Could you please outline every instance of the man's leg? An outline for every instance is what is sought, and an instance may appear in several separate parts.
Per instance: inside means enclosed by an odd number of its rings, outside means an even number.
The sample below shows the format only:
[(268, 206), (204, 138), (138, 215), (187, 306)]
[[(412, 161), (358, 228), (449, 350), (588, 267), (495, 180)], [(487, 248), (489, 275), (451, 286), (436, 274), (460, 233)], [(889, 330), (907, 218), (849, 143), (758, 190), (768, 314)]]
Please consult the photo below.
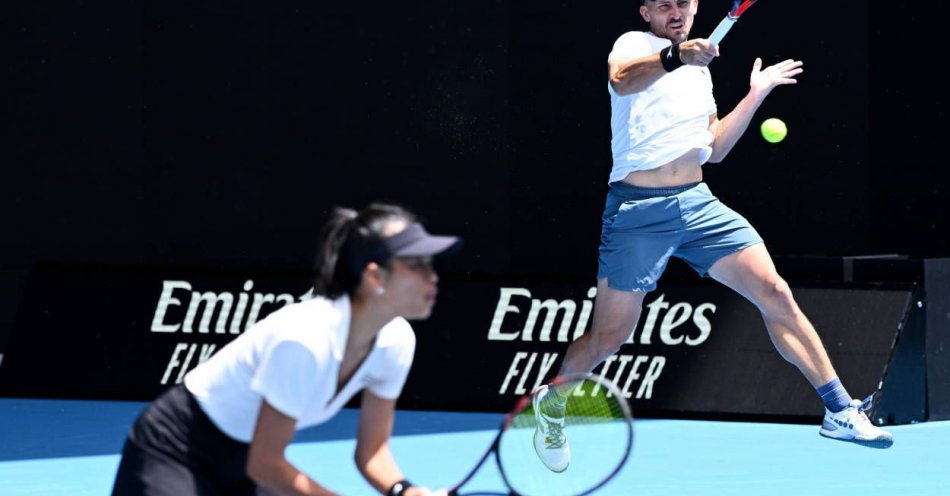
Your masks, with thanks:
[(814, 388), (818, 388), (835, 378), (836, 374), (817, 332), (798, 306), (787, 283), (778, 275), (773, 262), (764, 245), (760, 243), (744, 249), (718, 260), (709, 271), (710, 276), (742, 295), (758, 307), (763, 317), (771, 339), (781, 356), (798, 368)]
[(879, 448), (887, 448), (894, 442), (890, 434), (872, 425), (862, 411), (860, 401), (853, 401), (839, 381), (829, 358), (815, 329), (797, 305), (788, 284), (778, 275), (773, 262), (764, 244), (756, 244), (720, 259), (708, 270), (711, 276), (742, 295), (758, 307), (763, 317), (771, 340), (782, 357), (797, 367), (818, 392), (827, 407), (821, 435)]
[(591, 329), (569, 345), (559, 371), (559, 375), (574, 373), (585, 373), (589, 372), (611, 355), (617, 352), (633, 332), (639, 318), (646, 292), (621, 291), (609, 288), (605, 278), (598, 281)]
[[(558, 374), (588, 373), (609, 356), (617, 352), (626, 341), (635, 328), (646, 292), (634, 292), (614, 290), (608, 287), (606, 278), (598, 281), (598, 292), (595, 299), (592, 326), (589, 331), (569, 345)], [(552, 471), (563, 472), (570, 462), (570, 447), (564, 431), (564, 418), (567, 400), (572, 391), (544, 385), (536, 390), (533, 399), (537, 425), (534, 435), (535, 449), (543, 463)]]

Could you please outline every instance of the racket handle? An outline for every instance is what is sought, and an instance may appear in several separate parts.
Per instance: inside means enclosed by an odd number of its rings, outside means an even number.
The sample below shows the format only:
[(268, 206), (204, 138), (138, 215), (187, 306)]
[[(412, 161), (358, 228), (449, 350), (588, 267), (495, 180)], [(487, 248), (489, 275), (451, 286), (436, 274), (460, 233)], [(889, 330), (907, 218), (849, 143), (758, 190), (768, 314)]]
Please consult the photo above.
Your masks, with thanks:
[(712, 33), (709, 37), (708, 40), (717, 45), (720, 43), (726, 34), (731, 28), (733, 26), (737, 19), (730, 16), (726, 16), (719, 24)]

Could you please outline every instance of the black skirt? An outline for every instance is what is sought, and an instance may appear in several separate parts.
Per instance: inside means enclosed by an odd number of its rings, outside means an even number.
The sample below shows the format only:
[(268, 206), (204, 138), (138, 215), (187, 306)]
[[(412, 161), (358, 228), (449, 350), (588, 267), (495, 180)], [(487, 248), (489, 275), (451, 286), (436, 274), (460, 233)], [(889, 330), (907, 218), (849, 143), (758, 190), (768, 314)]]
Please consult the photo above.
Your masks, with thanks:
[(151, 495), (160, 496), (213, 495), (258, 495), (256, 484), (245, 473), (249, 445), (231, 438), (218, 429), (206, 415), (190, 392), (180, 383), (168, 389), (142, 412), (130, 429), (123, 450), (112, 492), (114, 496)]

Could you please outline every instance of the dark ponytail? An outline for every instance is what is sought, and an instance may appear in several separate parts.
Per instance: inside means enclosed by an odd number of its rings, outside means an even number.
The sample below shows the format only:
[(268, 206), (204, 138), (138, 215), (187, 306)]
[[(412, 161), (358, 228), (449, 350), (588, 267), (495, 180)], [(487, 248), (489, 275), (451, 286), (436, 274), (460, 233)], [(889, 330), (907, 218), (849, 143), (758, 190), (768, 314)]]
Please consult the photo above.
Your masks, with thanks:
[(336, 207), (322, 230), (320, 245), (317, 252), (315, 268), (314, 294), (334, 299), (346, 294), (353, 295), (359, 286), (366, 264), (373, 261), (387, 267), (389, 262), (383, 251), (382, 234), (388, 223), (401, 220), (407, 223), (415, 222), (415, 216), (404, 208), (391, 204), (374, 203), (357, 212), (351, 209)]
[[(315, 267), (316, 272), (315, 277), (314, 294), (329, 296), (340, 251), (353, 228), (354, 222), (358, 215), (355, 210), (339, 207), (335, 207), (329, 219), (323, 227), (320, 238), (320, 245), (317, 252)], [(334, 287), (333, 293), (340, 293)]]

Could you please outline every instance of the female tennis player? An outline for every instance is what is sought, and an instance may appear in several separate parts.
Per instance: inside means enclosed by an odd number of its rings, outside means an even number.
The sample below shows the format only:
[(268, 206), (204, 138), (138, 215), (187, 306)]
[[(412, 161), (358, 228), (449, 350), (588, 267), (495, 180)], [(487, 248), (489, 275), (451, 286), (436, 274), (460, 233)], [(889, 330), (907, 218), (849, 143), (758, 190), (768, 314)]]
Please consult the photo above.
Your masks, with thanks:
[(318, 255), (313, 299), (283, 307), (266, 317), (185, 376), (183, 383), (169, 389), (144, 410), (129, 431), (113, 488), (113, 495), (239, 495), (262, 494), (329, 495), (334, 493), (289, 463), (284, 453), (296, 430), (325, 422), (336, 414), (356, 393), (362, 391), (355, 457), (357, 467), (371, 486), (388, 496), (417, 496), (429, 494), (429, 489), (406, 482), (389, 449), (396, 401), (404, 384), (413, 359), (416, 338), (407, 320), (428, 318), (435, 304), (438, 278), (433, 266), (433, 257), (455, 251), (462, 244), (458, 237), (430, 235), (409, 211), (393, 205), (373, 204), (360, 211), (337, 209), (325, 226)]

